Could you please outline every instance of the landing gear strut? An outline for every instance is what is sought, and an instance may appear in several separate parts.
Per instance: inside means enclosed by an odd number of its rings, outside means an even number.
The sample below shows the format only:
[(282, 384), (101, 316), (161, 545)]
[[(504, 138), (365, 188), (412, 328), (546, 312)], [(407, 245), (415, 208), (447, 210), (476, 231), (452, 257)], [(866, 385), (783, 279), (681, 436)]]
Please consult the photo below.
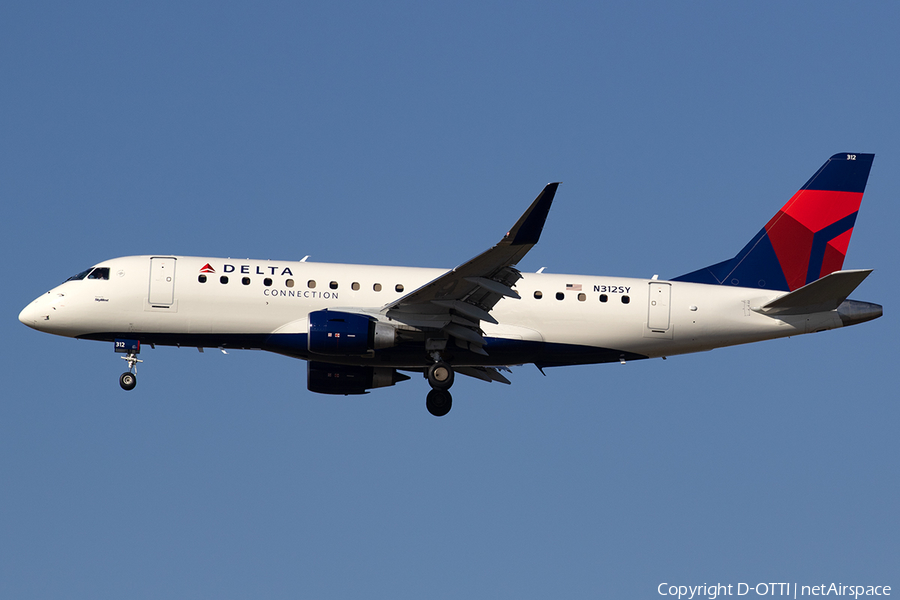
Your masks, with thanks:
[(448, 390), (452, 386), (455, 376), (454, 371), (450, 364), (442, 360), (439, 354), (435, 351), (434, 356), (435, 362), (429, 367), (426, 373), (426, 377), (432, 389), (428, 394), (426, 400), (426, 408), (433, 415), (439, 417), (446, 415), (450, 410), (452, 406), (452, 396)]
[(136, 385), (136, 364), (144, 361), (137, 358), (135, 352), (129, 352), (126, 356), (120, 357), (128, 363), (129, 371), (122, 374), (119, 379), (120, 386), (127, 391), (133, 390)]
[(136, 386), (136, 364), (144, 361), (137, 358), (137, 355), (140, 351), (140, 342), (137, 340), (115, 339), (114, 347), (116, 352), (126, 354), (120, 357), (127, 362), (129, 370), (121, 375), (119, 379), (119, 383), (123, 390), (130, 391)]

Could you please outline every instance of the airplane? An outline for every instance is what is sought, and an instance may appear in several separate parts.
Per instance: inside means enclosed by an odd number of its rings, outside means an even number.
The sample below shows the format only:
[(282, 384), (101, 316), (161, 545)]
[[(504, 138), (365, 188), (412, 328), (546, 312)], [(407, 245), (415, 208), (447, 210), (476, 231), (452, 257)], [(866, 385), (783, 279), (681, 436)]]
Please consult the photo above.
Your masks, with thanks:
[(508, 383), (509, 367), (532, 363), (538, 367), (611, 363), (671, 356), (849, 326), (882, 317), (882, 305), (846, 299), (873, 270), (841, 270), (875, 154), (834, 154), (733, 258), (667, 280), (522, 272), (515, 266), (538, 241), (559, 184), (550, 182), (496, 245), (453, 269), (340, 264), (159, 255), (131, 256), (103, 261), (75, 275), (31, 302), (18, 316), (30, 328), (62, 336), (111, 342), (129, 367), (119, 378), (122, 389), (134, 390), (141, 345), (231, 349), (258, 349), (307, 360), (308, 390), (325, 394), (361, 394), (411, 378), (402, 372), (423, 374), (430, 386), (425, 406), (432, 415), (445, 416), (452, 407), (451, 387), (457, 373), (488, 382)]

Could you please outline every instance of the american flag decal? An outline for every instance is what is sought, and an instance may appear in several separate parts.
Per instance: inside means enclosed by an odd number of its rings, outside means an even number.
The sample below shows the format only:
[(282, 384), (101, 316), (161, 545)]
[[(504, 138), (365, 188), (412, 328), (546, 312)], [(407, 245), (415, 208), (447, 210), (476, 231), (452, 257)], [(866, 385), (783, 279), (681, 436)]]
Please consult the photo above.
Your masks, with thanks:
[(582, 291), (582, 284), (566, 284), (566, 291)]

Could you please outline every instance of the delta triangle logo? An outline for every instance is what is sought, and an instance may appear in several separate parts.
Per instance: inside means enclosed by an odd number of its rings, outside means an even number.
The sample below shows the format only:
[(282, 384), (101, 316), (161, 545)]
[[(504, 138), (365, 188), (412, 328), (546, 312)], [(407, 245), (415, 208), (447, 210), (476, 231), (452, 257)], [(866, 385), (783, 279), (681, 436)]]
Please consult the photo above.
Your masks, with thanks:
[(208, 263), (200, 269), (200, 273), (215, 273), (215, 271), (213, 267)]

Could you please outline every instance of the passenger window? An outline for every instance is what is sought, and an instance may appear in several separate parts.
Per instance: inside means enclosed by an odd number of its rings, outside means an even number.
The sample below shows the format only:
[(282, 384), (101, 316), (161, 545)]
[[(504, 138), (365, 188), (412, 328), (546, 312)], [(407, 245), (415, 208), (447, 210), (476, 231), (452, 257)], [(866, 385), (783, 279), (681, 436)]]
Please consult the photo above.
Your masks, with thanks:
[(583, 293), (579, 293), (577, 297), (579, 301), (584, 302), (586, 299), (586, 295)]
[(338, 282), (334, 281), (331, 281), (329, 285), (330, 289), (334, 290), (338, 289)]
[(540, 299), (542, 298), (542, 292), (540, 291), (535, 291), (534, 294), (534, 298), (539, 300)]
[(204, 274), (200, 274), (198, 278), (199, 283), (206, 283), (207, 281), (207, 276)]
[(242, 280), (242, 284), (246, 286), (246, 285), (250, 285), (251, 281), (249, 277), (243, 277)]
[(556, 299), (562, 301), (560, 300), (564, 300), (565, 296), (565, 294), (561, 292), (557, 292), (556, 295)]
[(313, 289), (316, 287), (316, 283), (315, 280), (309, 280), (307, 285), (309, 289)]
[(626, 295), (623, 295), (621, 299), (621, 302), (624, 304), (628, 304), (630, 301), (630, 297)]
[(287, 279), (285, 282), (286, 287), (290, 288), (294, 287), (294, 280), (292, 279)]
[(360, 288), (360, 284), (357, 282), (353, 282), (351, 285), (351, 289), (355, 291), (358, 291)]
[(600, 302), (605, 303), (608, 301), (608, 297), (607, 294), (601, 294), (599, 298)]
[(224, 276), (224, 275), (220, 277), (220, 282), (223, 284), (227, 284), (229, 280), (228, 276)]
[(399, 293), (404, 291), (404, 286), (401, 284), (396, 284), (395, 289), (395, 291)]
[(376, 292), (378, 292), (382, 291), (382, 285), (379, 283), (375, 283), (373, 286), (373, 290)]
[(271, 278), (265, 278), (264, 281), (264, 285), (268, 287), (272, 285), (273, 282)]

